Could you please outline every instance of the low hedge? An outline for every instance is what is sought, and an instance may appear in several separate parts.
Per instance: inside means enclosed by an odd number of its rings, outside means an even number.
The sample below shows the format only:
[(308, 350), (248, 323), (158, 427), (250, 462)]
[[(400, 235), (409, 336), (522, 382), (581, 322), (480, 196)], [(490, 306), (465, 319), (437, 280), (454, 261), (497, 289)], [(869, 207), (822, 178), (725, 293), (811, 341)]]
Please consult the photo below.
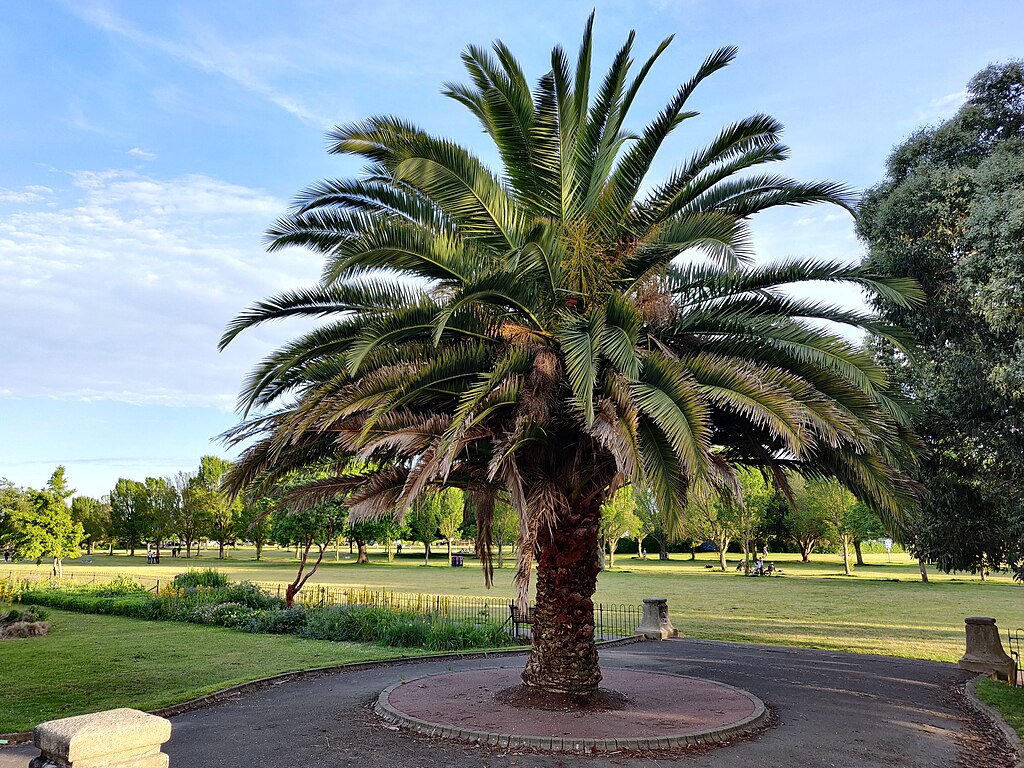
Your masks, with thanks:
[[(103, 584), (75, 585), (47, 582), (42, 585), (22, 583), (6, 590), (23, 602), (76, 612), (115, 615), (142, 619), (176, 621), (221, 626), (252, 633), (290, 634), (311, 639), (371, 643), (394, 647), (416, 647), (439, 651), (452, 651), (474, 648), (507, 646), (516, 642), (500, 625), (489, 623), (475, 624), (428, 618), (386, 607), (353, 605), (310, 608), (286, 607), (284, 601), (247, 582), (224, 584), (199, 572), (200, 576), (177, 578), (154, 596), (134, 580), (123, 576)], [(0, 589), (6, 587), (0, 579)]]

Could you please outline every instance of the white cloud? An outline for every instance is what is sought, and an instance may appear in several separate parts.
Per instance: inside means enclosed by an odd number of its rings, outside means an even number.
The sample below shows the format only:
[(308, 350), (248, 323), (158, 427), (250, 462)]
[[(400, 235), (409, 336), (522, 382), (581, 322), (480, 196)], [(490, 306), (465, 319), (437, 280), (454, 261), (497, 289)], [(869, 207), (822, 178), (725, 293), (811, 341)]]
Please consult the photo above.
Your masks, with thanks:
[(222, 76), (248, 91), (264, 99), (306, 123), (320, 127), (335, 123), (338, 115), (322, 111), (299, 96), (273, 84), (282, 71), (294, 70), (302, 52), (293, 50), (284, 55), (271, 47), (249, 44), (235, 40), (229, 41), (211, 27), (192, 22), (184, 43), (170, 36), (153, 34), (140, 28), (105, 5), (83, 4), (68, 7), (85, 21), (98, 29), (122, 37), (149, 49), (158, 50), (192, 67)]
[(53, 190), (48, 187), (39, 185), (29, 185), (20, 190), (12, 190), (0, 188), (0, 203), (27, 204), (35, 203), (43, 201), (53, 193)]
[(0, 307), (0, 337), (5, 340), (3, 397), (48, 397), (86, 401), (110, 400), (136, 404), (233, 406), (242, 377), (258, 358), (296, 331), (294, 327), (263, 330), (244, 335), (222, 355), (215, 346), (228, 320), (247, 305), (283, 289), (316, 281), (321, 260), (299, 249), (266, 255), (261, 242), (264, 228), (286, 209), (284, 203), (262, 192), (199, 174), (163, 180), (123, 170), (70, 173), (72, 204), (0, 213)]
[(917, 109), (914, 119), (914, 123), (932, 123), (947, 119), (953, 115), (966, 101), (968, 94), (966, 88), (932, 99), (924, 106)]
[(134, 147), (127, 152), (130, 156), (145, 160), (152, 160), (157, 159), (158, 156), (154, 153), (142, 149), (137, 147)]

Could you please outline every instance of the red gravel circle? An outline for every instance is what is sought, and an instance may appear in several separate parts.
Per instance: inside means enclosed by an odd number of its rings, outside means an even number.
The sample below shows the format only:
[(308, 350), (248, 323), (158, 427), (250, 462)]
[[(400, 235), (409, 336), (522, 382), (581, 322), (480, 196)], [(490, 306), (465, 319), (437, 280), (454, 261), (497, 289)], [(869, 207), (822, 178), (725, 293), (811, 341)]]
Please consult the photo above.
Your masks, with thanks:
[(758, 725), (766, 718), (766, 708), (757, 697), (734, 687), (701, 678), (604, 667), (601, 688), (625, 698), (625, 706), (609, 711), (569, 712), (519, 708), (500, 701), (495, 694), (520, 683), (520, 667), (496, 667), (426, 676), (391, 686), (380, 695), (376, 711), (387, 719), (420, 732), (504, 746), (534, 746), (557, 749), (667, 748), (690, 744), (714, 742)]

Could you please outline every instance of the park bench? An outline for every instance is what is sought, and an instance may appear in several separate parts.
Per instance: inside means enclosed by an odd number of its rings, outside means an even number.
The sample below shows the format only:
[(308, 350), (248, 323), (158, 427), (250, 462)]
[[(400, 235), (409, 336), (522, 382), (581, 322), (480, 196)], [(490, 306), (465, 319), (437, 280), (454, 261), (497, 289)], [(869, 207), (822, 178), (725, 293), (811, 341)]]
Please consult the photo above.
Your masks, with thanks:
[(516, 602), (514, 601), (509, 603), (510, 616), (509, 620), (513, 627), (514, 637), (520, 637), (520, 625), (532, 625), (534, 621), (536, 606), (528, 606), (525, 612), (521, 610)]

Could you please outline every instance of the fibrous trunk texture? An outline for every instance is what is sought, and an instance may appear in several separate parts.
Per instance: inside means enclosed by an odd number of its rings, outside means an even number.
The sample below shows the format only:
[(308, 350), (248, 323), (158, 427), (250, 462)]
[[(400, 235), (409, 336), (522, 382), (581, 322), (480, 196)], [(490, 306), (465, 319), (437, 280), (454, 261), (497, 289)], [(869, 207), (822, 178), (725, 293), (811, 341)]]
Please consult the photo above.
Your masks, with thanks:
[(598, 540), (599, 506), (594, 505), (580, 509), (571, 508), (561, 514), (554, 531), (542, 530), (538, 536), (537, 553), (537, 603), (532, 629), (533, 639), (531, 652), (521, 679), (531, 688), (551, 693), (566, 694), (583, 702), (597, 692), (601, 676), (594, 636), (594, 609), (593, 600), (598, 572)]

